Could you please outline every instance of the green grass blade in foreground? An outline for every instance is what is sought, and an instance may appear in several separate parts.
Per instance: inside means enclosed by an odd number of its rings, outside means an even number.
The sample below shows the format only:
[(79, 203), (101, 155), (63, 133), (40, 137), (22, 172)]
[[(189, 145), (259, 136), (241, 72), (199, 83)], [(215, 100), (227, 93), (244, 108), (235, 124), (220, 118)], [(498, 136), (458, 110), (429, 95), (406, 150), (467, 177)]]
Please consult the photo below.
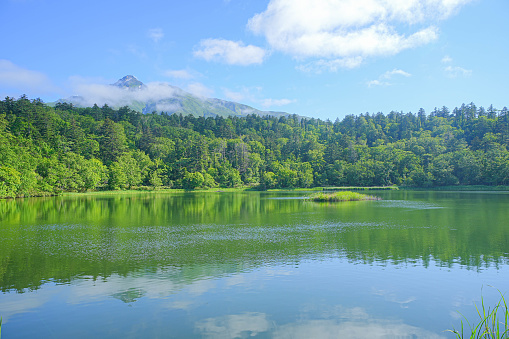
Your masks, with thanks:
[(470, 329), (470, 334), (465, 335), (463, 321), (461, 323), (461, 330), (452, 329), (447, 331), (454, 333), (458, 339), (468, 338), (473, 339), (509, 339), (509, 309), (505, 298), (499, 290), (501, 298), (494, 308), (486, 308), (483, 297), (481, 297), (481, 308), (480, 310), (476, 304), (476, 310), (480, 321), (474, 326), (471, 325), (467, 318), (464, 318)]

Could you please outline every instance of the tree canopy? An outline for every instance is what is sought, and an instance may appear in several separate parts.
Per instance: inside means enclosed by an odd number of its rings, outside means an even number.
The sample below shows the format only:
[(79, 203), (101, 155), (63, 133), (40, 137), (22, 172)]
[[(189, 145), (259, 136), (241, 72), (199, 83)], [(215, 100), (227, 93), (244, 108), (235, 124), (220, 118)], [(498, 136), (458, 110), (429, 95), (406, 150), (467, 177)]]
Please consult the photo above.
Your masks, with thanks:
[(417, 114), (398, 112), (351, 115), (334, 122), (295, 116), (279, 117), (250, 115), (246, 117), (201, 117), (161, 114), (142, 114), (125, 107), (114, 109), (106, 105), (81, 108), (65, 103), (58, 103), (52, 108), (38, 99), (31, 100), (24, 96), (17, 99), (8, 97), (0, 103), (0, 197), (14, 197), (55, 194), (60, 192), (148, 187), (167, 187), (193, 189), (199, 187), (229, 187), (250, 186), (262, 189), (322, 186), (359, 186), (400, 185), (424, 187), (450, 185), (509, 185), (509, 112), (507, 108), (477, 107), (474, 103), (464, 104), (451, 110), (446, 107), (437, 108), (428, 114), (421, 108)]

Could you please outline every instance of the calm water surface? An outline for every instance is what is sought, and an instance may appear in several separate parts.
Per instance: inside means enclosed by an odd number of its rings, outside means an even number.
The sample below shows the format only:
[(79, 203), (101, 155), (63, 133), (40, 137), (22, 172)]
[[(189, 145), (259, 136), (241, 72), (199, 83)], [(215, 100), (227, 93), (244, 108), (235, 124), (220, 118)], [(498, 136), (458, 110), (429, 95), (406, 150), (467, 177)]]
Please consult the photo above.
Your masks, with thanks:
[(475, 303), (479, 303), (482, 295), (489, 305), (500, 299), (496, 289), (509, 293), (509, 192), (373, 192), (385, 200), (379, 201), (320, 204), (301, 199), (308, 193), (300, 192), (193, 193), (171, 194), (92, 195), (0, 201), (0, 314), (3, 318), (2, 338), (245, 338), (453, 338), (444, 330), (460, 326), (460, 313), (475, 321)]

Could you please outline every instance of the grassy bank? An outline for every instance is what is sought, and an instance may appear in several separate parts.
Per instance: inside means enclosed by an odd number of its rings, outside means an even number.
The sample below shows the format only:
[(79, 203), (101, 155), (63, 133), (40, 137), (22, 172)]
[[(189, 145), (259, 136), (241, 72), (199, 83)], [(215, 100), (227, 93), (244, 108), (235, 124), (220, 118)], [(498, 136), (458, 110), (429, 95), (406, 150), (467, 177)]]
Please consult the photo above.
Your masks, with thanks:
[[(453, 186), (431, 187), (422, 188), (416, 187), (383, 186), (367, 187), (357, 187), (353, 186), (347, 187), (322, 187), (269, 189), (265, 192), (305, 192), (314, 191), (326, 193), (353, 191), (389, 190), (433, 191), (509, 191), (509, 186), (494, 186), (472, 185), (466, 186)], [(136, 189), (126, 190), (95, 191), (83, 192), (69, 192), (58, 194), (63, 196), (86, 195), (119, 195), (153, 193), (184, 193), (189, 192), (212, 193), (231, 192), (260, 191), (250, 185), (245, 187), (231, 188), (219, 188), (197, 189), (190, 190), (166, 188), (140, 187)]]
[[(311, 192), (315, 191), (320, 193), (328, 189), (323, 187), (303, 188), (293, 188), (271, 189), (261, 191), (251, 187), (225, 188), (191, 189), (193, 190), (162, 188), (156, 189), (145, 187), (141, 189), (121, 190), (91, 191), (87, 192), (69, 192), (59, 194), (65, 196), (100, 195), (130, 195), (135, 194), (158, 193), (172, 194), (193, 192), (198, 193), (221, 193), (252, 192)], [(371, 187), (367, 188), (359, 187), (350, 187), (350, 190), (374, 190), (381, 189)], [(347, 192), (346, 188), (341, 190), (341, 192)]]
[(313, 194), (308, 198), (316, 202), (339, 202), (352, 201), (375, 200), (381, 200), (379, 197), (371, 196), (355, 192), (347, 191), (339, 191), (341, 192), (329, 193), (324, 193), (322, 192)]
[(252, 187), (253, 186), (245, 186), (247, 187), (227, 188), (220, 188), (194, 189), (188, 190), (184, 189), (160, 188), (155, 189), (151, 187), (146, 187), (128, 190), (110, 190), (100, 191), (78, 192), (69, 192), (59, 194), (65, 196), (88, 195), (115, 195), (134, 194), (157, 193), (186, 193), (190, 192), (205, 193), (222, 193), (229, 192), (233, 193), (238, 192), (247, 192), (251, 191), (258, 192), (299, 192), (322, 191), (324, 187), (302, 188), (269, 189), (262, 191)]
[(166, 193), (170, 194), (177, 193), (185, 193), (192, 192), (209, 193), (232, 192), (238, 192), (249, 191), (249, 188), (220, 188), (198, 189), (191, 190), (179, 189), (161, 188), (163, 189), (143, 189), (121, 190), (96, 191), (84, 192), (68, 192), (60, 194), (63, 196), (102, 195), (129, 195), (136, 194), (159, 193)]

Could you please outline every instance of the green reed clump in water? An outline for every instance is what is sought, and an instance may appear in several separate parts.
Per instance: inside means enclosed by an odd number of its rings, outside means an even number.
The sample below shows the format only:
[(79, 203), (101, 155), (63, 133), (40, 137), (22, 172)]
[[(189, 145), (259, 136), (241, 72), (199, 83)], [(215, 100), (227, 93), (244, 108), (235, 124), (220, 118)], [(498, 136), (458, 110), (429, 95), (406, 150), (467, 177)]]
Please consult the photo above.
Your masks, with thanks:
[(381, 200), (381, 198), (358, 193), (349, 191), (339, 191), (341, 192), (329, 193), (322, 193), (322, 192), (311, 195), (309, 198), (314, 201), (319, 202), (337, 202), (350, 201), (373, 200)]
[(509, 339), (509, 308), (503, 295), (501, 293), (501, 300), (492, 308), (486, 308), (483, 297), (481, 300), (481, 307), (480, 309), (476, 306), (477, 313), (480, 321), (477, 325), (473, 326), (469, 321), (465, 319), (471, 331), (464, 331), (463, 320), (461, 323), (461, 330), (452, 329), (447, 331), (454, 333), (460, 339), (466, 338), (473, 339)]

